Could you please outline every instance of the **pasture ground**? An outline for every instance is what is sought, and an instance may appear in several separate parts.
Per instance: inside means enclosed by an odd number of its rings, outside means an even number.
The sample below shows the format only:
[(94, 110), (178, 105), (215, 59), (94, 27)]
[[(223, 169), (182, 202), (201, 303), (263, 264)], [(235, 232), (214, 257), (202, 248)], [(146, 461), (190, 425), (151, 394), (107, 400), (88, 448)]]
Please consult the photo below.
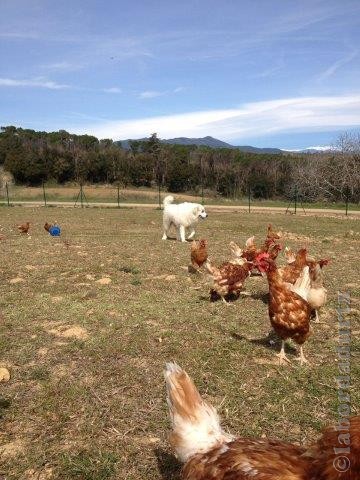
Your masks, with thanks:
[[(235, 239), (241, 246), (250, 235), (256, 235), (259, 243), (263, 238), (269, 221), (285, 233), (285, 243), (294, 248), (306, 245), (311, 254), (333, 259), (324, 272), (330, 300), (322, 312), (322, 324), (314, 326), (314, 332), (304, 348), (311, 365), (302, 368), (294, 360), (290, 366), (279, 367), (273, 361), (280, 344), (270, 345), (268, 336), (270, 329), (266, 301), (267, 283), (260, 277), (249, 278), (245, 288), (252, 295), (239, 298), (232, 306), (208, 302), (209, 286), (204, 275), (188, 275), (189, 245), (171, 241), (161, 241), (161, 212), (156, 210), (126, 209), (54, 209), (56, 208), (0, 208), (0, 233), (6, 237), (0, 241), (0, 367), (7, 367), (11, 374), (11, 380), (0, 385), (0, 479), (152, 480), (177, 480), (179, 468), (170, 451), (167, 440), (169, 429), (162, 372), (165, 361), (176, 360), (192, 376), (204, 397), (218, 408), (225, 428), (244, 436), (274, 436), (291, 442), (308, 443), (316, 439), (323, 424), (336, 420), (337, 394), (335, 379), (338, 374), (335, 350), (337, 343), (337, 291), (350, 291), (352, 298), (352, 413), (359, 413), (360, 393), (359, 249), (360, 245), (359, 221), (350, 218), (290, 216), (282, 214), (213, 213), (198, 226), (197, 235), (208, 239), (211, 259), (217, 264), (229, 258), (229, 241)], [(57, 220), (63, 231), (61, 238), (50, 237), (43, 229), (43, 222)], [(28, 236), (18, 234), (15, 225), (28, 220), (34, 223)], [(289, 341), (289, 356), (292, 360), (296, 352)]]

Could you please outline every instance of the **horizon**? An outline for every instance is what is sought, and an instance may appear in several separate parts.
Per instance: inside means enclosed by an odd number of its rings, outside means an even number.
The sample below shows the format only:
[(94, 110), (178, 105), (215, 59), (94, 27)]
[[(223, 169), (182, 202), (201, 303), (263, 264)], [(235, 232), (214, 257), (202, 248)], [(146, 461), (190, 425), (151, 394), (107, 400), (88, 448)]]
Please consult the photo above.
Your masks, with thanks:
[(6, 0), (1, 7), (0, 29), (2, 70), (0, 76), (1, 112), (0, 124), (47, 131), (66, 130), (75, 134), (86, 134), (119, 140), (147, 137), (154, 131), (163, 139), (179, 137), (198, 138), (211, 136), (236, 146), (243, 145), (296, 151), (308, 148), (322, 148), (334, 145), (342, 132), (358, 132), (360, 124), (360, 90), (357, 81), (360, 70), (360, 3), (354, 0), (304, 1), (300, 5), (287, 2), (243, 1), (238, 4), (228, 1), (221, 5), (213, 0), (178, 3), (151, 0), (140, 6), (126, 0), (118, 2), (109, 0), (104, 7), (99, 0), (79, 0), (50, 6), (46, 0)]

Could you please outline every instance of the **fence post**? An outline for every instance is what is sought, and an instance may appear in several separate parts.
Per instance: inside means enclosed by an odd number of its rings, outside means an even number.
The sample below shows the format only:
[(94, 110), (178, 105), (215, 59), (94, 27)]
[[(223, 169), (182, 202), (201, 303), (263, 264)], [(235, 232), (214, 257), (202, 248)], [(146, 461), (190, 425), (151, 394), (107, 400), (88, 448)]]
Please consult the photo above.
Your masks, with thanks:
[(10, 207), (9, 196), (8, 185), (7, 181), (5, 185), (6, 187), (7, 203), (8, 207)]
[(81, 208), (83, 208), (83, 187), (81, 183), (80, 185), (80, 194)]
[(345, 202), (345, 215), (348, 216), (348, 212), (349, 196), (349, 190), (347, 187), (346, 191)]
[(251, 189), (249, 184), (248, 186), (248, 211), (250, 214), (251, 210)]
[(297, 212), (297, 200), (298, 196), (297, 185), (295, 185), (295, 200), (294, 198), (295, 203), (294, 208), (295, 206), (295, 215)]
[(203, 159), (201, 154), (200, 159), (200, 163), (201, 181), (201, 191), (202, 205), (204, 205), (204, 185), (203, 168)]
[(119, 209), (120, 207), (120, 187), (118, 184), (117, 189), (117, 203)]
[(161, 210), (162, 205), (161, 204), (161, 184), (160, 179), (159, 177), (158, 186), (158, 197), (159, 209)]
[(45, 186), (44, 182), (42, 182), (43, 191), (44, 205), (46, 208), (47, 204), (46, 197)]

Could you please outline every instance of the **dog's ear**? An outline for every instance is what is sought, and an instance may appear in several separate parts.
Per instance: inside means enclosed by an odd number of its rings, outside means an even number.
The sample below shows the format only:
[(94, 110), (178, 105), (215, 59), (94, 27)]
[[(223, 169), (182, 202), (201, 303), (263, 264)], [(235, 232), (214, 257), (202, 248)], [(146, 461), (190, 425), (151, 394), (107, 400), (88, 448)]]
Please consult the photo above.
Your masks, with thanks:
[(195, 215), (199, 215), (200, 211), (200, 210), (199, 206), (195, 206), (193, 209), (193, 214)]

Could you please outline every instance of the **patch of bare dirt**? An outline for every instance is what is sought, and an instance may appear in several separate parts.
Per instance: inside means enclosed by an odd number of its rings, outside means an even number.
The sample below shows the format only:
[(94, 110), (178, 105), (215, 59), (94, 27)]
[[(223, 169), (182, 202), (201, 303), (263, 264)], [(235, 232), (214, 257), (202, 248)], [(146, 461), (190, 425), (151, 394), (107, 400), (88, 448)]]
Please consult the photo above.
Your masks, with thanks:
[(10, 379), (10, 373), (8, 369), (4, 367), (1, 367), (0, 370), (0, 382), (8, 382)]
[(312, 242), (313, 240), (313, 239), (307, 236), (300, 234), (295, 234), (291, 232), (283, 232), (282, 239), (286, 239), (291, 240), (302, 242)]
[(50, 333), (56, 336), (66, 338), (76, 338), (82, 340), (86, 340), (88, 337), (88, 332), (83, 328), (79, 326), (73, 326), (71, 327), (64, 327), (56, 328), (49, 330), (49, 334)]
[(16, 284), (25, 282), (25, 280), (21, 277), (15, 277), (17, 278), (10, 279), (9, 283), (12, 284)]
[(20, 440), (16, 440), (0, 446), (0, 457), (2, 458), (9, 459), (14, 458), (23, 453), (24, 451), (24, 442)]
[(102, 278), (96, 281), (96, 283), (102, 285), (106, 285), (110, 284), (112, 280), (108, 277), (103, 277), (105, 278)]

